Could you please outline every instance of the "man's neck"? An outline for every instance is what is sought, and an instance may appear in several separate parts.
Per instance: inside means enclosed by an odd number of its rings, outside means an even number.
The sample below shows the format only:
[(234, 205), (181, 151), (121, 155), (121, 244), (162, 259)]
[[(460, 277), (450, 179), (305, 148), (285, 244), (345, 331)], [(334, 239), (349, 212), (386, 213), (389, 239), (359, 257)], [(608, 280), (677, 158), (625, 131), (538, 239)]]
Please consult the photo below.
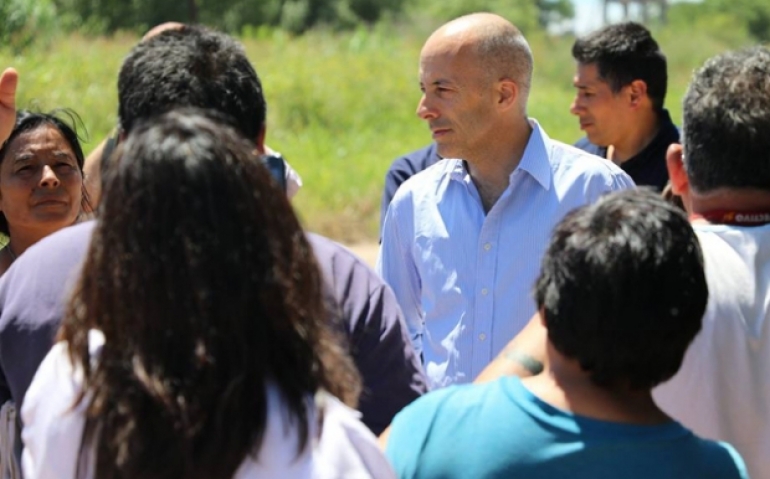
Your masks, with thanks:
[(566, 359), (557, 353), (553, 354), (552, 345), (548, 345), (549, 352), (545, 370), (539, 375), (521, 380), (526, 388), (541, 400), (558, 409), (568, 411), (574, 414), (600, 420), (621, 423), (643, 425), (655, 425), (670, 422), (670, 418), (658, 408), (654, 401), (650, 390), (636, 390), (623, 386), (608, 388), (599, 387), (592, 382), (588, 374), (582, 370), (577, 362)]
[(504, 129), (502, 140), (496, 143), (490, 142), (484, 150), (479, 152), (473, 159), (465, 159), (468, 171), (479, 193), (485, 212), (489, 212), (494, 205), (509, 185), (510, 181), (510, 176), (520, 163), (532, 132), (532, 127), (526, 122), (514, 128)]
[(693, 215), (704, 215), (716, 211), (753, 212), (761, 211), (770, 212), (770, 191), (754, 188), (720, 188), (704, 193), (700, 193), (690, 189), (688, 194), (689, 208), (688, 212)]
[(636, 127), (623, 136), (622, 140), (615, 143), (607, 148), (607, 158), (619, 165), (639, 154), (642, 151), (655, 139), (662, 125), (661, 115), (651, 110), (640, 114), (634, 122)]

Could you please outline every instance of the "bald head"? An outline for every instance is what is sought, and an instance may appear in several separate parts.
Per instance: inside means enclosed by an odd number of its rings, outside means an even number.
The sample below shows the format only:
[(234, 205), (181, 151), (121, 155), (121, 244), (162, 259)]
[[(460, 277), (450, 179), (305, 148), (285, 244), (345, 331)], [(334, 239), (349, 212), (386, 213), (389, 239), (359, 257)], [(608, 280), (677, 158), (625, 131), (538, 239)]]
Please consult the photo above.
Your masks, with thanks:
[(514, 80), (519, 85), (522, 103), (525, 105), (531, 83), (533, 64), (531, 49), (521, 32), (511, 23), (501, 16), (489, 13), (474, 13), (453, 20), (445, 24), (433, 33), (426, 42), (422, 51), (423, 57), (427, 54), (461, 54), (475, 64), (467, 66), (486, 72), (490, 81), (494, 81), (506, 78)]
[(142, 41), (145, 41), (163, 32), (170, 30), (178, 30), (182, 29), (185, 25), (181, 23), (177, 22), (166, 22), (152, 28), (143, 36)]

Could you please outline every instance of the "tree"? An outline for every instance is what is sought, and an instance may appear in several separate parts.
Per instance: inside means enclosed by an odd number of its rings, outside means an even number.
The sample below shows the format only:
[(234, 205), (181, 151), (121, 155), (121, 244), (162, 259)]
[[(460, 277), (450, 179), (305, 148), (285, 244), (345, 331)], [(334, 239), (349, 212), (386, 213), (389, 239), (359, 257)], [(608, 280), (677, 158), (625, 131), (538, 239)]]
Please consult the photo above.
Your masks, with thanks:
[(17, 52), (39, 39), (41, 35), (51, 35), (55, 29), (57, 16), (55, 7), (51, 0), (1, 0), (0, 5), (0, 45), (7, 45)]
[(552, 25), (574, 18), (574, 4), (569, 0), (536, 0), (535, 4), (538, 10), (538, 19), (539, 23), (542, 28), (547, 28)]

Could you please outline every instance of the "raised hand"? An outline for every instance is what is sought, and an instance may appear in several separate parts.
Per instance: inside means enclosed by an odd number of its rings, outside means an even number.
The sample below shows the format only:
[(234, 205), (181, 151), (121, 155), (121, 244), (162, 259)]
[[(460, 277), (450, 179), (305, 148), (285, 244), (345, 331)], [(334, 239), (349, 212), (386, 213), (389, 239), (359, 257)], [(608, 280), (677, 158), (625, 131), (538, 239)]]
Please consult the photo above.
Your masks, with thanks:
[(13, 129), (16, 119), (16, 90), (18, 82), (18, 74), (14, 68), (7, 68), (0, 76), (0, 146), (4, 143), (10, 135)]

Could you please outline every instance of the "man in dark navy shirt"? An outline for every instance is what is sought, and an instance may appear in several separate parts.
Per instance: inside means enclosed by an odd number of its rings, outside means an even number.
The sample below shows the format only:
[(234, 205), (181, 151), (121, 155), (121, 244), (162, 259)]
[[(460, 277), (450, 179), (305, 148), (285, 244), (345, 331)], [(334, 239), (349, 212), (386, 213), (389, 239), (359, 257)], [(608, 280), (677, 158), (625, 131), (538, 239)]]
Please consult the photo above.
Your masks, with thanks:
[(665, 157), (668, 146), (679, 141), (679, 131), (673, 123), (667, 110), (663, 108), (667, 86), (667, 68), (666, 59), (648, 30), (640, 24), (627, 22), (608, 26), (575, 41), (571, 52), (578, 65), (574, 81), (577, 94), (569, 110), (578, 117), (580, 126), (587, 136), (574, 145), (586, 151), (613, 161), (629, 174), (637, 185), (648, 185), (661, 192), (668, 181)]

